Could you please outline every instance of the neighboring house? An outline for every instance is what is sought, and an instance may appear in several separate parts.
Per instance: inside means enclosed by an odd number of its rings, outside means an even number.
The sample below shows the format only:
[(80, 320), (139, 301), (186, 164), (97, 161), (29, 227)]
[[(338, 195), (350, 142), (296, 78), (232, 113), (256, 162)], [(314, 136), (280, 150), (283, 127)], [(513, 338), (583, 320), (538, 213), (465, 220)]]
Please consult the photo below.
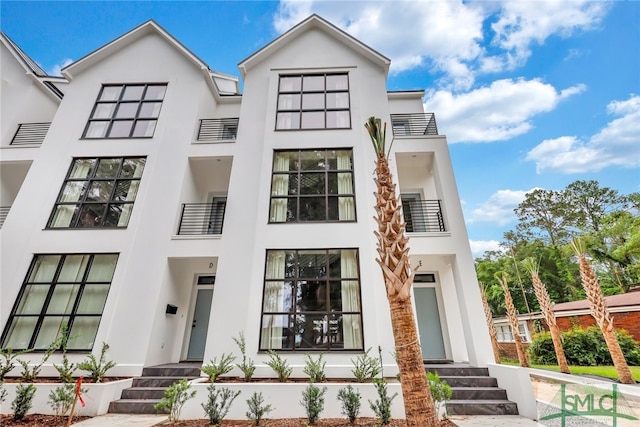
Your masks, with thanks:
[(374, 233), (374, 152), (363, 124), (371, 116), (382, 117), (395, 139), (389, 158), (401, 195), (410, 243), (412, 266), (419, 268), (413, 293), (422, 348), (425, 359), (463, 361), (482, 366), (493, 360), (470, 248), (445, 136), (438, 134), (434, 114), (423, 112), (423, 90), (386, 91), (389, 59), (314, 14), (238, 64), (245, 91), (240, 95), (238, 78), (215, 72), (155, 22), (147, 22), (62, 69), (62, 77), (50, 77), (2, 33), (2, 137), (0, 151), (3, 221), (1, 232), (0, 345), (18, 350), (31, 349), (35, 360), (67, 324), (71, 362), (99, 352), (103, 341), (109, 344), (108, 358), (119, 364), (108, 373), (115, 376), (139, 375), (145, 366), (189, 360), (207, 361), (224, 353), (240, 354), (232, 338), (245, 333), (248, 355), (258, 363), (258, 376), (272, 376), (265, 364), (269, 348), (281, 352), (300, 374), (307, 352), (324, 353), (329, 376), (350, 377), (354, 355), (380, 347), (387, 374), (394, 374), (394, 344), (384, 284), (378, 264)]
[[(518, 359), (514, 335), (509, 321), (507, 317), (498, 317), (493, 319), (499, 349), (501, 358), (505, 358)], [(533, 335), (540, 330), (540, 322), (544, 321), (540, 312), (518, 315), (518, 333), (526, 350), (531, 342)]]

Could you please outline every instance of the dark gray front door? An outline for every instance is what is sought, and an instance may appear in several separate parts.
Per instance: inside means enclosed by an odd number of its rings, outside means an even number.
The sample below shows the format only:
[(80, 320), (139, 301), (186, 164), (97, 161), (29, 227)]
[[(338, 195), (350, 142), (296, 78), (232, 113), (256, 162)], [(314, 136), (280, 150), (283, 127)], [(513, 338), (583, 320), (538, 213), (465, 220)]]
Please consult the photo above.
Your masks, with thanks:
[(414, 291), (419, 332), (423, 358), (433, 360), (446, 359), (446, 355), (439, 313), (435, 288), (429, 287), (415, 287)]
[(188, 349), (187, 360), (203, 360), (206, 342), (213, 293), (213, 289), (205, 289), (197, 289), (196, 302), (192, 324), (191, 334)]

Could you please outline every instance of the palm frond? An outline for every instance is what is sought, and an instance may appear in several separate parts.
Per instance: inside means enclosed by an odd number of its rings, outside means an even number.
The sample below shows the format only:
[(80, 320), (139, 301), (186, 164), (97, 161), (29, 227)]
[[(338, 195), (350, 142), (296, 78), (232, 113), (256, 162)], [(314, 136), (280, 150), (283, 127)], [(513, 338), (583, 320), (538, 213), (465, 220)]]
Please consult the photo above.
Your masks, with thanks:
[(367, 130), (372, 142), (373, 147), (375, 151), (378, 156), (385, 156), (386, 128), (386, 121), (383, 126), (381, 119), (372, 116), (368, 120), (364, 125)]

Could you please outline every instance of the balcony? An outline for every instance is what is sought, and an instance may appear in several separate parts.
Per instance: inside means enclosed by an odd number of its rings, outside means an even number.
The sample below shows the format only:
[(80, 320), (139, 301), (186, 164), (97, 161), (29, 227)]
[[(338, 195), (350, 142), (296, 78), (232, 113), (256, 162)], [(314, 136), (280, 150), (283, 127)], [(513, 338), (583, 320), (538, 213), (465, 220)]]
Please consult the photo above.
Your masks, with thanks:
[(0, 227), (1, 229), (3, 225), (8, 214), (10, 210), (10, 206), (1, 206), (0, 209)]
[(434, 232), (443, 232), (447, 231), (444, 222), (441, 205), (441, 200), (409, 200), (403, 199), (402, 202), (404, 219), (406, 226), (406, 231), (409, 233)]
[(221, 118), (219, 119), (201, 119), (198, 132), (197, 140), (206, 142), (213, 141), (235, 141), (238, 129), (239, 118)]
[(438, 135), (438, 133), (435, 116), (433, 113), (413, 113), (411, 114), (391, 114), (391, 121), (394, 136), (411, 136)]
[(45, 122), (41, 123), (22, 123), (18, 125), (18, 128), (10, 144), (11, 145), (41, 144), (43, 141), (49, 129), (51, 122)]
[(226, 198), (216, 198), (210, 203), (186, 203), (182, 205), (182, 209), (178, 231), (177, 235), (218, 235), (222, 234), (224, 215), (226, 204)]

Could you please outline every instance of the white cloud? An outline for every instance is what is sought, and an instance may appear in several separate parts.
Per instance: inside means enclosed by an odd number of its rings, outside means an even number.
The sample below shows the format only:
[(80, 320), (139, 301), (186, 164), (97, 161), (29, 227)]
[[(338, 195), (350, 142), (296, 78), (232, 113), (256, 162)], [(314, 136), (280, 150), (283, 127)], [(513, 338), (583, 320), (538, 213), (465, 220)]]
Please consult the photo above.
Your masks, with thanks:
[(473, 257), (475, 258), (479, 258), (483, 256), (485, 252), (490, 251), (502, 251), (502, 248), (500, 246), (500, 242), (494, 240), (486, 241), (479, 241), (469, 240), (470, 245)]
[(486, 222), (494, 224), (498, 226), (503, 226), (515, 220), (515, 215), (514, 210), (524, 199), (527, 194), (535, 189), (523, 191), (523, 190), (507, 190), (499, 190), (488, 198), (489, 199), (471, 211), (470, 215), (467, 216), (466, 221), (470, 224), (480, 222)]
[(73, 62), (73, 60), (69, 58), (65, 58), (59, 63), (54, 65), (51, 69), (47, 70), (47, 74), (53, 76), (61, 76), (61, 69), (67, 66)]
[(577, 85), (558, 92), (553, 86), (537, 79), (529, 80), (507, 80), (495, 80), (491, 85), (479, 88), (466, 93), (455, 94), (447, 90), (434, 91), (428, 94), (424, 106), (426, 112), (438, 112), (437, 118), (439, 130), (443, 131), (450, 143), (461, 142), (484, 142), (506, 140), (527, 132), (533, 127), (531, 120), (535, 115), (553, 110), (560, 101), (585, 90), (585, 85)]
[(611, 121), (602, 129), (586, 141), (581, 140), (574, 136), (563, 136), (558, 138), (545, 140), (528, 152), (526, 159), (536, 162), (536, 169), (538, 173), (548, 170), (555, 171), (567, 174), (601, 170), (610, 166), (635, 167), (640, 166), (640, 96), (633, 95), (626, 101), (612, 101), (607, 107), (608, 113), (619, 117)]

